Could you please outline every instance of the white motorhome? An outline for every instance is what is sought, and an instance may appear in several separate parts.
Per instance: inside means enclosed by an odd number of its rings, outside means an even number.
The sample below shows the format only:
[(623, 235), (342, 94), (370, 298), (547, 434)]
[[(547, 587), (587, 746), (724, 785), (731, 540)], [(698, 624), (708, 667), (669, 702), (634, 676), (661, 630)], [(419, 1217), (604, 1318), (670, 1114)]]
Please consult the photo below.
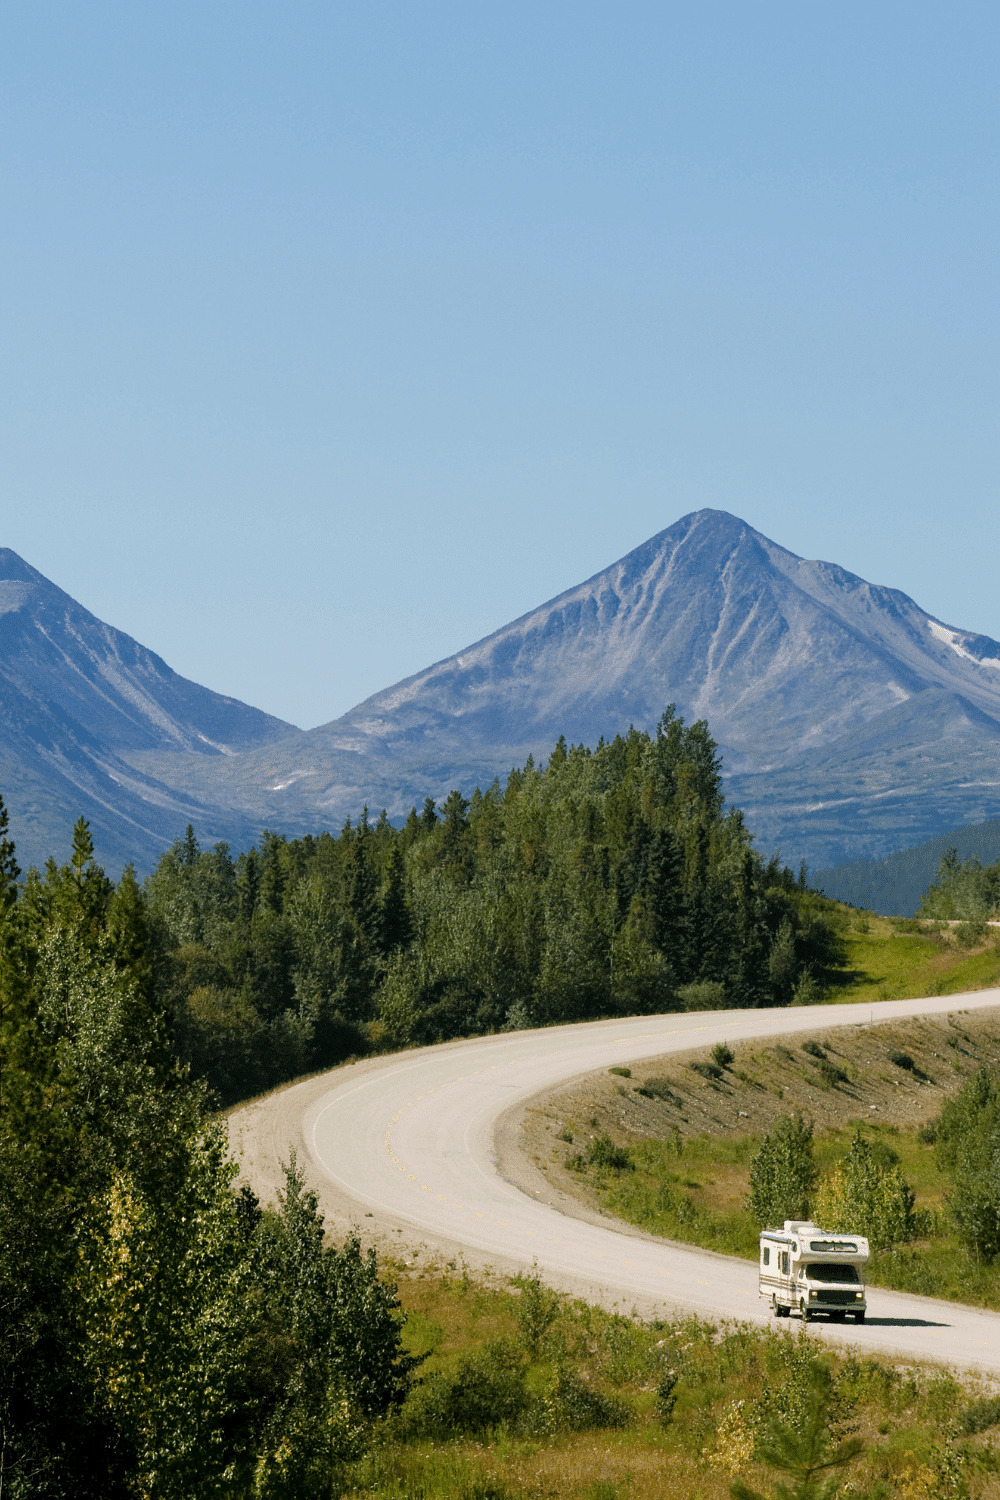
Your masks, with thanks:
[(850, 1313), (859, 1324), (864, 1321), (866, 1310), (864, 1267), (869, 1258), (869, 1245), (866, 1237), (849, 1234), (832, 1234), (807, 1221), (786, 1220), (782, 1228), (768, 1228), (760, 1233), (759, 1295), (768, 1297), (775, 1317), (789, 1316), (794, 1310), (806, 1321), (820, 1313), (826, 1314), (832, 1321), (843, 1321)]

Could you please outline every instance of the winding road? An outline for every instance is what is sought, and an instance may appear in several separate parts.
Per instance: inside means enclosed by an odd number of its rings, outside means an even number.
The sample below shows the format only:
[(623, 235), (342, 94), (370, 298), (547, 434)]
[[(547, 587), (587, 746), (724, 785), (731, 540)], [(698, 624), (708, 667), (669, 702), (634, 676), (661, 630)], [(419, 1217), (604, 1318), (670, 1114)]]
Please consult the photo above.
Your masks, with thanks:
[[(756, 1264), (669, 1243), (617, 1223), (603, 1224), (541, 1185), (531, 1196), (507, 1178), (515, 1175), (499, 1148), (503, 1119), (524, 1102), (580, 1075), (697, 1047), (724, 1037), (732, 1041), (1000, 1006), (1000, 989), (932, 999), (777, 1010), (674, 1014), (587, 1023), (459, 1041), (341, 1067), (242, 1107), (230, 1115), (230, 1140), (259, 1196), (271, 1200), (282, 1181), (281, 1164), (293, 1149), (334, 1231), (373, 1221), (365, 1238), (414, 1256), (413, 1245), (511, 1273), (535, 1266), (545, 1281), (570, 1292), (648, 1316), (690, 1311), (705, 1317), (766, 1321), (768, 1311), (758, 1296)], [(910, 1358), (931, 1358), (1000, 1378), (1000, 1316), (945, 1301), (875, 1289), (869, 1290), (869, 1319), (863, 1326), (811, 1324), (821, 1338)]]

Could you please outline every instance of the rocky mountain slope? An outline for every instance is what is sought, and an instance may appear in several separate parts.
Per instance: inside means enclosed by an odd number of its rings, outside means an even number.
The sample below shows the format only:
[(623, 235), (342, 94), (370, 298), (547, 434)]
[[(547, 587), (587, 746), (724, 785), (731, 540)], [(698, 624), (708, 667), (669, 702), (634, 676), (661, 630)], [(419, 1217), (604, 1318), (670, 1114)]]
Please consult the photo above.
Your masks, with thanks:
[[(96, 775), (120, 839), (177, 834), (190, 816), (202, 838), (225, 835), (235, 842), (266, 825), (293, 833), (338, 825), (364, 805), (403, 817), (414, 802), (487, 783), (531, 755), (544, 759), (560, 735), (590, 745), (633, 724), (650, 729), (671, 701), (688, 720), (705, 717), (723, 752), (728, 797), (745, 808), (760, 845), (816, 866), (878, 855), (1000, 813), (1000, 643), (936, 620), (901, 592), (870, 583), (833, 564), (800, 559), (726, 512), (706, 510), (687, 516), (602, 572), (466, 649), (369, 699), (335, 721), (304, 733), (179, 679), (151, 653), (97, 621), (8, 553), (6, 590), (26, 581), (59, 604), (12, 605), (0, 621), (0, 667), (13, 681), (4, 623), (11, 615), (23, 638), (25, 706), (15, 705), (11, 722), (36, 724), (33, 745), (48, 737), (46, 754), (19, 773), (30, 797), (34, 767), (63, 777), (59, 794), (76, 795)], [(62, 621), (59, 648), (46, 646), (49, 617)], [(86, 646), (77, 651), (72, 620), (86, 617)]]
[[(834, 564), (800, 559), (728, 513), (706, 510), (684, 518), (599, 574), (444, 661), (371, 697), (338, 720), (227, 764), (204, 762), (187, 770), (203, 797), (288, 828), (338, 822), (365, 802), (399, 816), (424, 797), (487, 782), (530, 754), (546, 756), (560, 734), (589, 745), (632, 724), (649, 729), (670, 701), (688, 719), (705, 718), (723, 750), (728, 796), (744, 808), (762, 846), (814, 865), (881, 853), (1000, 811), (1000, 643), (938, 621), (899, 591), (871, 584)], [(143, 759), (148, 771), (168, 776), (162, 754)]]
[(127, 757), (155, 751), (214, 759), (231, 758), (295, 732), (295, 727), (180, 677), (147, 648), (96, 618), (9, 549), (0, 549), (0, 788), (9, 809), (21, 866), (68, 855), (72, 823), (82, 814), (89, 817), (102, 861), (116, 871), (130, 860), (147, 869), (191, 818), (207, 831), (255, 837), (257, 829), (237, 817), (216, 825), (212, 811), (189, 793), (180, 779), (171, 787), (135, 769)]

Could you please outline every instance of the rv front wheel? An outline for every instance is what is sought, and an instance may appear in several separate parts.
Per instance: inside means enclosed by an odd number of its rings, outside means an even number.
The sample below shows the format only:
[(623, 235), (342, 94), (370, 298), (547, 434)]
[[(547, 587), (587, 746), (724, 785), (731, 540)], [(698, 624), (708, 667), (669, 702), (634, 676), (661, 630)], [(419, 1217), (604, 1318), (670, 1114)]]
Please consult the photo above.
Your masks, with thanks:
[(855, 1322), (858, 1324), (864, 1323), (865, 1319), (865, 1311), (861, 1310), (854, 1313)]

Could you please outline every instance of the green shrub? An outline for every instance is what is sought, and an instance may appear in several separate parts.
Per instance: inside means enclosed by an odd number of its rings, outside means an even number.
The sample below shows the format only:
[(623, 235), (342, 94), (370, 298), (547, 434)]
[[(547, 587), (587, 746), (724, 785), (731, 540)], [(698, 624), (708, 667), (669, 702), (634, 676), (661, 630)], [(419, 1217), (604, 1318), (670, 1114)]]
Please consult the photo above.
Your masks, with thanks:
[(612, 1066), (608, 1071), (611, 1074), (626, 1078), (631, 1077), (631, 1069), (627, 1067)]
[(993, 1396), (970, 1403), (961, 1414), (959, 1420), (960, 1429), (964, 1434), (971, 1435), (984, 1431), (1000, 1423), (1000, 1396)]
[(631, 1417), (630, 1408), (624, 1403), (613, 1399), (590, 1387), (577, 1371), (566, 1365), (558, 1367), (554, 1385), (546, 1401), (552, 1426), (575, 1431), (597, 1428), (620, 1428), (627, 1425)]
[(514, 1426), (525, 1413), (529, 1400), (525, 1384), (526, 1368), (518, 1352), (505, 1342), (495, 1342), (461, 1358), (453, 1372), (438, 1372), (426, 1378), (414, 1391), (406, 1403), (402, 1415), (404, 1428), (415, 1434), (426, 1433), (447, 1437), (459, 1434), (475, 1434), (500, 1425)]
[(969, 920), (971, 921), (960, 922), (953, 930), (956, 943), (964, 947), (972, 947), (983, 941), (987, 932), (987, 927), (985, 922), (981, 920)]
[(826, 1059), (826, 1052), (821, 1044), (817, 1040), (810, 1039), (802, 1044), (802, 1050), (809, 1055), (818, 1059)]
[(537, 1275), (527, 1276), (514, 1277), (513, 1284), (519, 1288), (521, 1294), (517, 1306), (517, 1313), (521, 1342), (527, 1353), (533, 1359), (537, 1358), (561, 1309), (561, 1299), (557, 1293), (543, 1284)]
[(892, 1245), (912, 1238), (914, 1233), (913, 1192), (904, 1179), (898, 1165), (887, 1159), (887, 1152), (895, 1155), (884, 1143), (867, 1141), (858, 1129), (847, 1153), (820, 1186), (815, 1203), (816, 1220), (831, 1232), (864, 1234), (876, 1249), (887, 1249)]
[(635, 1090), (647, 1097), (653, 1098), (668, 1102), (679, 1106), (682, 1101), (672, 1090), (667, 1080), (659, 1078), (649, 1079), (641, 1088)]
[(628, 1149), (616, 1146), (608, 1135), (603, 1134), (592, 1139), (588, 1145), (586, 1155), (586, 1164), (620, 1172), (626, 1170), (634, 1170), (634, 1162)]
[(721, 1042), (714, 1045), (712, 1049), (712, 1059), (719, 1067), (724, 1068), (734, 1061), (734, 1054), (725, 1042)]
[(665, 1425), (670, 1421), (677, 1399), (678, 1373), (673, 1369), (665, 1369), (657, 1385), (657, 1397), (656, 1404), (658, 1417), (661, 1423)]
[(699, 981), (680, 987), (676, 992), (677, 999), (681, 1002), (682, 1009), (689, 1012), (725, 1009), (728, 1003), (724, 984), (712, 981)]
[(840, 1083), (850, 1082), (849, 1077), (845, 1070), (823, 1057), (817, 1064), (817, 1070), (825, 1083), (832, 1087)]
[(889, 1061), (901, 1069), (912, 1072), (915, 1068), (915, 1064), (913, 1058), (908, 1054), (904, 1052), (896, 1050), (891, 1050), (888, 1054)]
[(694, 1071), (707, 1080), (717, 1080), (723, 1076), (721, 1067), (713, 1063), (702, 1061), (692, 1061), (688, 1066)]

